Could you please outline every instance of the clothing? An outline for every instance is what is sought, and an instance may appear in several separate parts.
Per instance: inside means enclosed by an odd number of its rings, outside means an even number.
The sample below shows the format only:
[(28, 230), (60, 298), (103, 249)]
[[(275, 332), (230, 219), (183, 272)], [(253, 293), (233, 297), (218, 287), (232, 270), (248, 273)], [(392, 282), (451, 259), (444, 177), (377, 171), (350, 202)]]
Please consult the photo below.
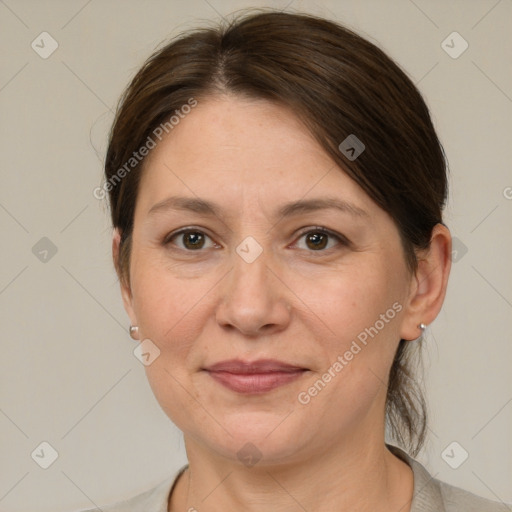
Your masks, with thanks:
[[(414, 477), (414, 484), (413, 499), (410, 512), (512, 512), (512, 506), (487, 500), (462, 489), (450, 485), (433, 478), (423, 466), (400, 449), (391, 445), (387, 445), (391, 452), (406, 462), (412, 469)], [(101, 507), (102, 512), (167, 512), (168, 499), (179, 476), (189, 467), (185, 465), (170, 479), (165, 480), (155, 487), (133, 498), (108, 507)], [(83, 512), (94, 512), (99, 509), (91, 509)]]

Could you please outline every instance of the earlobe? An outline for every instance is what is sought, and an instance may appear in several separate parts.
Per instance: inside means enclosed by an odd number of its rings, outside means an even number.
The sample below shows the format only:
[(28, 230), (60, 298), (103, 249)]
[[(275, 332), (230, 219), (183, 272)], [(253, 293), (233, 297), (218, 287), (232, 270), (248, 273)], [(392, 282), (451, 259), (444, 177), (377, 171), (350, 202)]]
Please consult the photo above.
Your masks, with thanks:
[(420, 324), (427, 325), (431, 324), (437, 316), (444, 302), (451, 265), (451, 236), (447, 227), (441, 224), (437, 224), (432, 231), (430, 247), (418, 255), (418, 267), (411, 281), (411, 290), (403, 321), (400, 335), (402, 339), (411, 340), (417, 339), (423, 333)]

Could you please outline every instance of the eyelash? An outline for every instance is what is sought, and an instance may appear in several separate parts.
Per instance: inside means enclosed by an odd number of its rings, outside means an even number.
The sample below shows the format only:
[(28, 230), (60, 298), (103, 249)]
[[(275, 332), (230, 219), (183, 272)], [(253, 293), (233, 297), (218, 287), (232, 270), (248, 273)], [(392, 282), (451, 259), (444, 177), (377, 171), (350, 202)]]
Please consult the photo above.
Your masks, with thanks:
[[(313, 233), (319, 233), (335, 239), (338, 243), (342, 247), (351, 245), (348, 239), (342, 235), (319, 226), (315, 227), (308, 227), (301, 231), (298, 235), (297, 241), (305, 235)], [(194, 228), (185, 228), (167, 235), (163, 241), (163, 246), (169, 246), (175, 238), (188, 233), (198, 233), (204, 235), (213, 241), (209, 235), (200, 229)], [(184, 249), (177, 247), (176, 250), (191, 253), (197, 252), (198, 254), (205, 251), (202, 249), (194, 250)], [(321, 249), (317, 251), (312, 250), (306, 251), (313, 253), (328, 253), (337, 247), (326, 249)]]

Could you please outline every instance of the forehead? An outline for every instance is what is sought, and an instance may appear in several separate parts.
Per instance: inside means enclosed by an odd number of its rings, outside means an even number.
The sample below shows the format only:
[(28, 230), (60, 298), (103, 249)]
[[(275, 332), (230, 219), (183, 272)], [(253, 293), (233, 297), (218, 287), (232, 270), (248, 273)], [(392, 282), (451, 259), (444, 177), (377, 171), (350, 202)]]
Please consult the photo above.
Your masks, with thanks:
[(282, 159), (286, 158), (293, 162), (301, 160), (306, 156), (309, 161), (330, 160), (323, 150), (296, 116), (286, 107), (263, 100), (243, 98), (231, 95), (226, 95), (198, 101), (198, 105), (167, 133), (149, 156), (148, 165), (157, 157), (170, 157), (194, 167), (196, 163), (204, 164), (208, 162), (207, 168), (243, 170), (247, 167), (282, 168)]
[(372, 210), (376, 206), (361, 188), (340, 169), (292, 112), (287, 108), (262, 100), (250, 100), (229, 96), (203, 100), (170, 131), (147, 157), (140, 186), (138, 202), (145, 212), (172, 195), (207, 198), (213, 201), (222, 200), (226, 209), (232, 207), (234, 211), (243, 204), (260, 208), (262, 203), (275, 205), (294, 200), (318, 198), (327, 195), (353, 205), (352, 210)]

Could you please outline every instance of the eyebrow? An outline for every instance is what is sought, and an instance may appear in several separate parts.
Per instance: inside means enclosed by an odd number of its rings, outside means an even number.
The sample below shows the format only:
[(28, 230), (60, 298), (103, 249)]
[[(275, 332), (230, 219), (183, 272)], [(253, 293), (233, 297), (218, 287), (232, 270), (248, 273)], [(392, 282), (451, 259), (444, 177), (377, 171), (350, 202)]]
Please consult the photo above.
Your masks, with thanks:
[[(338, 210), (356, 217), (369, 218), (369, 214), (366, 211), (352, 203), (339, 198), (329, 197), (303, 200), (304, 199), (288, 203), (281, 206), (275, 214), (278, 218), (285, 217), (290, 217), (296, 215), (330, 209)], [(171, 196), (157, 203), (151, 207), (148, 213), (149, 214), (171, 210), (192, 212), (203, 215), (221, 217), (223, 212), (221, 207), (207, 200), (198, 198), (179, 196)]]

